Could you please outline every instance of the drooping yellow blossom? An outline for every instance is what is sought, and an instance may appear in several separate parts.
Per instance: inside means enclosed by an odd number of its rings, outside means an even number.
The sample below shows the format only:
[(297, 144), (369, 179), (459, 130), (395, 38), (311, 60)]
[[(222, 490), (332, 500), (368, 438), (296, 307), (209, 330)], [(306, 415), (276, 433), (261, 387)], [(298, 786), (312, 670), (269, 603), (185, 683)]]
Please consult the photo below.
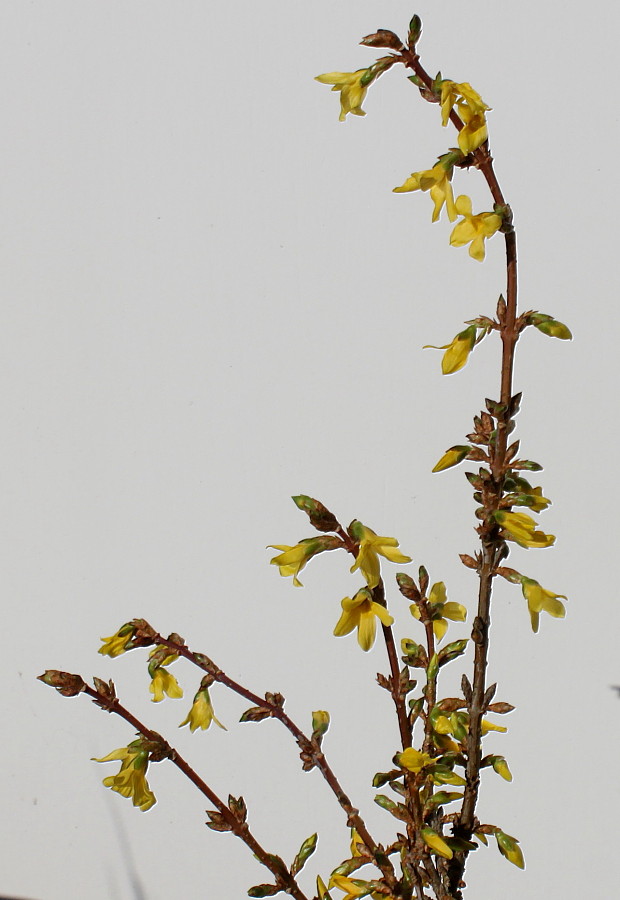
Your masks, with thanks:
[[(448, 625), (447, 619), (454, 621), (466, 621), (467, 609), (461, 604), (451, 601), (447, 601), (447, 596), (445, 583), (439, 582), (432, 586), (428, 599), (428, 605), (433, 624), (433, 630), (437, 640), (441, 641), (447, 631)], [(421, 616), (420, 610), (417, 604), (413, 603), (410, 607), (410, 612), (416, 619), (420, 620)]]
[(342, 546), (340, 539), (333, 535), (323, 535), (311, 538), (304, 539), (294, 546), (286, 545), (268, 545), (274, 549), (281, 551), (279, 555), (271, 559), (270, 564), (279, 566), (280, 575), (284, 577), (293, 576), (293, 584), (298, 587), (303, 586), (297, 576), (313, 556), (325, 551), (335, 549)]
[(380, 582), (380, 566), (378, 554), (395, 563), (406, 563), (411, 562), (411, 558), (402, 554), (398, 549), (398, 541), (391, 537), (380, 536), (357, 520), (354, 520), (349, 529), (351, 534), (360, 544), (356, 560), (350, 571), (352, 572), (359, 568), (366, 579), (368, 586), (374, 589)]
[(334, 629), (334, 635), (338, 637), (347, 635), (357, 628), (358, 632), (358, 643), (364, 651), (370, 650), (374, 643), (376, 634), (376, 617), (387, 627), (393, 624), (393, 618), (384, 607), (372, 600), (372, 592), (367, 588), (363, 588), (352, 598), (346, 597), (341, 601), (342, 613), (340, 618)]
[(424, 827), (420, 829), (420, 834), (424, 842), (434, 853), (447, 859), (451, 859), (453, 856), (453, 852), (446, 842), (434, 830), (429, 827)]
[(453, 223), (457, 217), (451, 182), (453, 167), (446, 169), (441, 163), (437, 163), (432, 169), (413, 173), (401, 186), (393, 189), (395, 193), (409, 192), (417, 190), (430, 191), (430, 196), (434, 204), (432, 218), (433, 222), (437, 221), (444, 204), (449, 220)]
[(128, 650), (134, 635), (135, 629), (132, 623), (125, 623), (113, 636), (99, 638), (104, 642), (97, 652), (103, 655), (107, 655), (113, 658), (120, 655)]
[(312, 539), (308, 539), (294, 546), (284, 545), (269, 545), (274, 549), (282, 551), (279, 556), (274, 557), (270, 562), (271, 564), (278, 565), (281, 576), (293, 576), (293, 584), (296, 586), (303, 586), (297, 577), (300, 571), (304, 568), (310, 557), (308, 554), (308, 542)]
[(433, 473), (439, 472), (454, 466), (458, 464), (464, 460), (472, 448), (468, 445), (455, 445), (448, 450), (438, 461), (435, 465), (432, 470)]
[[(171, 699), (177, 699), (183, 697), (183, 690), (179, 685), (175, 677), (164, 668), (165, 667), (178, 659), (178, 654), (171, 653), (161, 659), (160, 655), (149, 664), (149, 673), (152, 679), (148, 690), (153, 694), (152, 702), (160, 702), (164, 699), (164, 695), (168, 695)], [(150, 658), (159, 653), (159, 648), (157, 647), (150, 652)]]
[(559, 598), (567, 599), (566, 595), (559, 595), (542, 587), (537, 581), (523, 576), (521, 581), (523, 594), (527, 601), (530, 615), (532, 628), (535, 633), (539, 630), (539, 625), (540, 612), (544, 611), (554, 617), (561, 618), (565, 617), (565, 609), (564, 605)]
[(400, 766), (416, 774), (422, 770), (426, 766), (433, 764), (435, 761), (429, 754), (419, 751), (410, 746), (398, 755), (398, 762)]
[(95, 758), (94, 761), (101, 762), (116, 760), (122, 760), (121, 768), (117, 775), (104, 778), (103, 784), (124, 797), (132, 799), (133, 805), (146, 812), (157, 802), (146, 780), (146, 773), (148, 765), (148, 752), (141, 747), (139, 740), (125, 748), (121, 748), (100, 759)]
[(459, 115), (465, 124), (463, 128), (459, 131), (457, 140), (460, 149), (466, 155), (478, 149), (488, 138), (488, 132), (486, 119), (483, 111), (475, 111), (467, 104), (461, 103), (458, 108), (459, 110)]
[(493, 514), (495, 519), (502, 529), (507, 540), (513, 540), (521, 546), (527, 548), (543, 548), (552, 546), (555, 541), (555, 536), (546, 534), (540, 531), (536, 531), (536, 523), (532, 517), (525, 513), (519, 513), (500, 510)]
[(368, 68), (363, 68), (352, 73), (334, 72), (319, 75), (314, 79), (321, 83), (333, 85), (332, 91), (340, 91), (341, 112), (339, 117), (340, 121), (344, 121), (348, 113), (359, 116), (364, 116), (365, 112), (361, 107), (366, 95), (370, 81), (365, 80), (370, 77)]
[(473, 89), (469, 83), (456, 83), (447, 79), (442, 82), (441, 91), (441, 99), (442, 125), (446, 126), (448, 122), (451, 110), (457, 101), (459, 102), (459, 114), (462, 118), (462, 107), (465, 106), (474, 114), (482, 114), (491, 109), (482, 99), (478, 92)]
[(207, 730), (213, 721), (221, 728), (226, 730), (225, 726), (216, 718), (207, 688), (201, 688), (195, 695), (193, 704), (188, 715), (178, 727), (182, 727), (188, 724), (192, 733), (198, 729)]
[(470, 243), (469, 255), (478, 261), (483, 261), (485, 257), (485, 239), (490, 237), (498, 231), (502, 223), (502, 218), (494, 212), (484, 212), (476, 215), (472, 215), (472, 206), (471, 199), (466, 195), (460, 195), (455, 202), (456, 211), (464, 218), (453, 229), (450, 240), (452, 246), (460, 247)]
[(447, 345), (438, 346), (432, 345), (425, 345), (424, 348), (441, 349), (446, 351), (442, 358), (442, 374), (447, 375), (452, 374), (458, 371), (464, 367), (468, 359), (469, 355), (475, 346), (477, 334), (477, 326), (471, 325), (464, 330), (456, 335), (452, 341)]

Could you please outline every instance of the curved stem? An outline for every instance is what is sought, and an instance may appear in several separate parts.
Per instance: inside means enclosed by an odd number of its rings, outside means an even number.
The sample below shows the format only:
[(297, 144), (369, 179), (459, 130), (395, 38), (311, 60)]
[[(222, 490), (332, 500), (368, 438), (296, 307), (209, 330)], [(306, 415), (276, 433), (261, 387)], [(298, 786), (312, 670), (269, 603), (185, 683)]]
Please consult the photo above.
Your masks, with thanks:
[[(484, 699), (487, 688), (486, 673), (488, 664), (490, 617), (493, 580), (497, 568), (505, 552), (505, 544), (496, 525), (481, 529), (482, 555), (479, 571), (478, 606), (471, 637), (475, 645), (472, 697), (469, 706), (469, 727), (467, 741), (466, 785), (462, 807), (454, 826), (454, 834), (469, 840), (476, 826), (475, 813), (479, 789), (482, 752), (482, 719), (484, 712)], [(494, 449), (491, 455), (491, 472), (493, 483), (487, 510), (489, 514), (497, 510), (503, 497), (507, 460), (506, 454), (512, 418), (511, 403), (515, 349), (518, 338), (517, 322), (517, 254), (516, 235), (511, 223), (506, 223), (505, 234), (507, 276), (505, 308), (500, 310), (499, 320), (502, 349), (500, 401), (505, 411), (497, 418), (497, 435)], [(474, 163), (484, 176), (495, 203), (508, 208), (496, 176), (487, 141), (471, 155)], [(455, 897), (461, 897), (460, 885), (468, 852), (455, 855), (448, 865), (450, 894)], [(404, 65), (413, 70), (430, 92), (432, 89), (432, 79), (420, 64), (417, 54), (403, 48), (401, 52)], [(453, 108), (450, 113), (450, 119), (459, 132), (464, 124)]]
[(204, 781), (176, 750), (163, 740), (159, 734), (148, 728), (128, 710), (114, 697), (103, 695), (85, 684), (83, 690), (96, 704), (111, 713), (117, 714), (126, 721), (149, 741), (157, 744), (162, 753), (162, 758), (168, 758), (216, 808), (232, 832), (243, 841), (262, 864), (271, 871), (281, 889), (298, 900), (308, 900), (307, 896), (302, 892), (295, 878), (286, 867), (275, 863), (273, 855), (268, 853), (255, 839), (246, 823), (232, 811)]
[(229, 677), (209, 658), (201, 654), (194, 653), (185, 645), (169, 639), (156, 633), (153, 638), (154, 642), (168, 647), (175, 653), (183, 657), (213, 677), (217, 681), (255, 705), (269, 711), (269, 716), (278, 719), (293, 736), (301, 750), (310, 757), (325, 779), (347, 817), (347, 825), (355, 829), (378, 867), (386, 878), (386, 882), (393, 888), (396, 883), (394, 869), (382, 846), (372, 838), (363, 820), (343, 789), (320, 748), (312, 742), (290, 718), (278, 703), (258, 696)]

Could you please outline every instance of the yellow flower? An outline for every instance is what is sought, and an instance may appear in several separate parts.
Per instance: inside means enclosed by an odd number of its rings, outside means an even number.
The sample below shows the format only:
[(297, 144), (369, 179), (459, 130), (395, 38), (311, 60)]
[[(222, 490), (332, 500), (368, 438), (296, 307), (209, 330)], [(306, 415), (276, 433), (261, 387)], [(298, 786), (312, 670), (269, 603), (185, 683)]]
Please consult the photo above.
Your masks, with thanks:
[(485, 249), (484, 242), (486, 238), (490, 237), (498, 231), (502, 223), (501, 217), (495, 213), (485, 212), (473, 216), (471, 199), (466, 195), (460, 195), (455, 202), (456, 211), (464, 218), (453, 229), (450, 240), (451, 245), (459, 247), (470, 243), (469, 255), (478, 261), (483, 261), (485, 256)]
[(558, 595), (546, 589), (542, 588), (538, 582), (524, 576), (521, 581), (523, 594), (527, 601), (531, 620), (532, 629), (536, 633), (539, 628), (539, 622), (540, 612), (544, 610), (553, 617), (562, 618), (565, 616), (565, 609), (564, 605), (559, 598), (567, 599), (566, 595)]
[(99, 638), (104, 642), (102, 647), (99, 648), (98, 652), (103, 655), (107, 655), (113, 658), (118, 656), (130, 649), (135, 630), (132, 623), (125, 623), (113, 636)]
[(439, 460), (435, 465), (432, 470), (433, 473), (439, 472), (454, 466), (458, 464), (465, 459), (471, 449), (470, 445), (455, 445), (448, 450)]
[(127, 747), (116, 750), (106, 756), (94, 761), (101, 762), (116, 760), (122, 760), (121, 769), (117, 775), (104, 778), (103, 784), (127, 798), (132, 798), (133, 805), (145, 812), (156, 803), (156, 798), (150, 789), (146, 780), (146, 773), (148, 765), (148, 752), (141, 747), (139, 740)]
[(378, 554), (395, 563), (406, 563), (411, 562), (411, 558), (402, 554), (397, 548), (399, 543), (395, 538), (380, 536), (357, 520), (354, 520), (349, 529), (350, 533), (360, 544), (356, 561), (349, 571), (353, 572), (359, 568), (363, 574), (370, 588), (376, 587), (380, 580), (380, 566)]
[(280, 575), (284, 577), (293, 575), (293, 585), (298, 586), (303, 586), (297, 576), (313, 556), (324, 551), (338, 548), (342, 546), (340, 539), (332, 535), (322, 535), (322, 536), (305, 539), (293, 546), (287, 545), (268, 545), (272, 548), (282, 551), (279, 555), (271, 559), (270, 563), (279, 567)]
[(338, 637), (350, 634), (356, 627), (358, 631), (358, 642), (364, 651), (368, 651), (374, 644), (376, 633), (376, 618), (380, 619), (381, 623), (387, 627), (393, 624), (393, 619), (389, 614), (386, 608), (372, 600), (371, 591), (367, 588), (363, 588), (352, 598), (346, 597), (341, 601), (342, 613), (340, 618), (334, 629), (334, 635)]
[(340, 91), (341, 112), (339, 117), (340, 121), (344, 121), (348, 113), (364, 117), (365, 113), (361, 107), (367, 92), (370, 81), (363, 83), (364, 79), (369, 79), (369, 69), (365, 68), (352, 73), (334, 72), (319, 75), (314, 79), (321, 83), (333, 85), (332, 91)]
[[(437, 640), (441, 641), (447, 631), (448, 625), (447, 619), (454, 621), (466, 621), (467, 609), (461, 604), (451, 601), (447, 601), (446, 584), (440, 581), (432, 586), (428, 599), (428, 604), (433, 624), (433, 630)], [(410, 607), (411, 614), (417, 619), (422, 618), (418, 605), (414, 603)]]
[(167, 671), (164, 667), (170, 664), (178, 659), (178, 654), (170, 654), (166, 655), (162, 658), (160, 647), (155, 647), (148, 656), (152, 657), (157, 656), (149, 665), (148, 670), (152, 680), (148, 690), (153, 694), (153, 702), (161, 702), (166, 694), (173, 699), (177, 699), (183, 697), (183, 691), (173, 675)]
[(431, 169), (413, 173), (400, 187), (394, 188), (392, 192), (409, 192), (417, 190), (430, 191), (430, 196), (434, 204), (434, 209), (432, 217), (433, 222), (438, 220), (441, 210), (445, 204), (447, 214), (450, 221), (454, 222), (457, 217), (451, 183), (451, 179), (453, 170), (451, 166), (447, 169), (439, 162)]
[(540, 531), (536, 531), (536, 523), (529, 514), (504, 511), (500, 510), (494, 513), (495, 520), (503, 528), (505, 539), (514, 541), (524, 548), (543, 548), (552, 546), (555, 541), (555, 536), (546, 534)]
[(462, 152), (466, 155), (478, 149), (488, 138), (488, 133), (486, 119), (483, 111), (474, 111), (466, 104), (459, 104), (459, 114), (464, 123), (464, 127), (458, 132), (458, 145)]
[(469, 83), (456, 83), (447, 79), (442, 82), (441, 97), (442, 125), (446, 126), (448, 122), (450, 113), (455, 103), (460, 99), (459, 108), (459, 113), (462, 118), (462, 107), (467, 106), (470, 111), (475, 114), (482, 114), (490, 108), (482, 99), (478, 92), (473, 89)]
[(419, 751), (411, 746), (398, 755), (398, 764), (409, 771), (417, 774), (425, 767), (434, 763), (435, 761), (429, 754)]
[(434, 345), (425, 345), (424, 349), (428, 348), (445, 350), (442, 360), (442, 374), (447, 375), (452, 374), (458, 371), (464, 367), (467, 361), (469, 355), (475, 346), (477, 335), (477, 328), (474, 324), (470, 326), (455, 336), (451, 343), (447, 345), (443, 345), (438, 347)]
[(194, 698), (193, 704), (188, 715), (178, 727), (182, 727), (188, 724), (192, 733), (199, 728), (206, 731), (210, 726), (213, 721), (221, 728), (226, 730), (225, 726), (216, 718), (209, 695), (208, 688), (203, 688), (198, 691)]

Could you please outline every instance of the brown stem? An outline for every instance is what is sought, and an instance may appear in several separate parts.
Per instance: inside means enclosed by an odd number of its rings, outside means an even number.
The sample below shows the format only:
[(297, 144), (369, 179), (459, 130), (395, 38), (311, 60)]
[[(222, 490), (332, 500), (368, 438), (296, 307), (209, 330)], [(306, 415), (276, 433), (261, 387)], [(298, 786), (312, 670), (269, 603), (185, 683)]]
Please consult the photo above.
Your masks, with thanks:
[(308, 900), (294, 877), (287, 868), (274, 864), (273, 857), (255, 839), (246, 823), (236, 816), (175, 749), (162, 739), (160, 735), (148, 728), (128, 710), (114, 697), (102, 694), (85, 684), (83, 690), (98, 705), (110, 712), (118, 715), (126, 721), (149, 741), (157, 744), (164, 754), (197, 788), (217, 809), (233, 833), (243, 841), (262, 864), (271, 871), (281, 889), (298, 900)]
[[(504, 543), (496, 525), (482, 532), (482, 561), (479, 571), (478, 609), (472, 632), (472, 639), (475, 645), (474, 672), (467, 741), (466, 785), (462, 807), (454, 828), (455, 835), (469, 839), (476, 825), (475, 812), (479, 789), (482, 752), (481, 734), (489, 645), (490, 613), (493, 580), (496, 568), (501, 561)], [(517, 309), (517, 257), (516, 236), (511, 222), (506, 222), (504, 227), (507, 265), (506, 310), (500, 321), (500, 332), (502, 343), (500, 402), (507, 411), (498, 417), (497, 438), (491, 461), (491, 473), (493, 480), (492, 501), (488, 508), (489, 515), (498, 509), (504, 493), (504, 481), (507, 468), (506, 454), (511, 417), (510, 407), (515, 351), (518, 334), (516, 327)], [(493, 161), (486, 142), (472, 154), (475, 163), (485, 177), (495, 204), (508, 208), (493, 168)], [(448, 866), (450, 895), (461, 898), (460, 884), (468, 853), (454, 855)], [(432, 79), (420, 64), (416, 53), (402, 49), (402, 59), (406, 67), (413, 69), (427, 88), (432, 91)], [(461, 130), (464, 124), (453, 109), (449, 117), (457, 129)]]
[(290, 718), (278, 704), (255, 694), (229, 677), (207, 657), (194, 653), (184, 645), (156, 633), (153, 639), (155, 643), (164, 645), (212, 676), (217, 681), (255, 705), (270, 710), (270, 716), (279, 720), (294, 737), (299, 747), (310, 756), (334, 794), (339, 804), (347, 816), (347, 825), (355, 829), (378, 867), (382, 872), (389, 886), (393, 888), (396, 882), (394, 869), (391, 862), (380, 845), (372, 838), (363, 820), (345, 792), (323, 754)]

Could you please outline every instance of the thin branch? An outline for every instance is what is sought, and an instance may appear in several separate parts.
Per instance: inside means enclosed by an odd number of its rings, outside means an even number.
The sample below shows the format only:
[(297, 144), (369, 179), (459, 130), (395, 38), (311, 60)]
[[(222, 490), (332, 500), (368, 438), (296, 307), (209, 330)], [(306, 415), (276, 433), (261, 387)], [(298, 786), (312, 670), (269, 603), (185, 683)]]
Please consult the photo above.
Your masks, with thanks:
[(84, 683), (83, 691), (99, 706), (121, 717), (149, 741), (157, 744), (161, 749), (163, 758), (168, 758), (217, 809), (233, 833), (243, 841), (262, 864), (272, 872), (279, 886), (297, 900), (309, 900), (300, 888), (295, 878), (286, 867), (274, 864), (274, 858), (259, 844), (244, 821), (233, 813), (229, 808), (184, 759), (177, 750), (172, 747), (157, 733), (148, 728), (120, 703), (116, 698), (99, 692)]

